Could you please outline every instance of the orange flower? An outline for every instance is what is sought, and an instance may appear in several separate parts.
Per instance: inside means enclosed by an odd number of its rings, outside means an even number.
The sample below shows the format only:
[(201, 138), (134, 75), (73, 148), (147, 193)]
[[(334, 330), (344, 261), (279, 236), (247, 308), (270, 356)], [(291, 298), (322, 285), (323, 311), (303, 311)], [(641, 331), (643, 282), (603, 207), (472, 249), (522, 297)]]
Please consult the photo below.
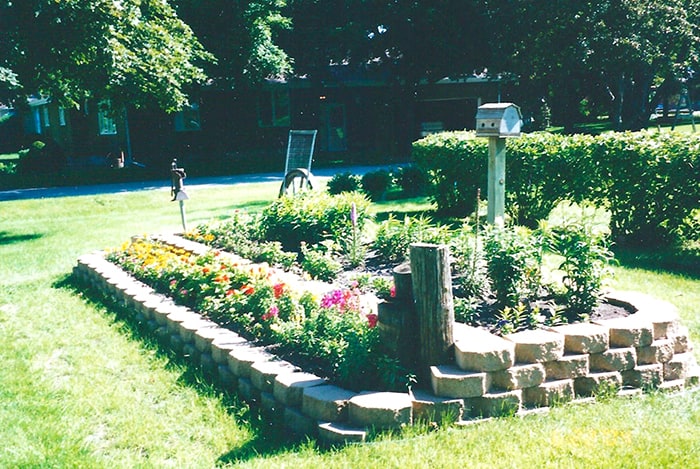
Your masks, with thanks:
[(252, 286), (245, 284), (247, 285), (243, 285), (240, 290), (242, 294), (251, 295), (255, 292), (255, 290)]

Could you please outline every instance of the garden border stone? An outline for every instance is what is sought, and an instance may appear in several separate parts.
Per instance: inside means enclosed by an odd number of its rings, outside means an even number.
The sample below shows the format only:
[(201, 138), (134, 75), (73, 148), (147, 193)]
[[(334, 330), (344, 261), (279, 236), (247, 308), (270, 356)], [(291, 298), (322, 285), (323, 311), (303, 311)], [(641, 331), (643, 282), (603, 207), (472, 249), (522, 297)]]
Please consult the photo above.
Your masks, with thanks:
[[(262, 408), (264, 415), (280, 421), (293, 433), (315, 437), (329, 443), (365, 441), (369, 427), (386, 428), (418, 421), (442, 421), (445, 416), (461, 425), (505, 414), (529, 412), (528, 406), (547, 406), (556, 401), (584, 401), (583, 396), (593, 396), (602, 386), (618, 390), (618, 396), (635, 396), (648, 389), (675, 392), (700, 385), (700, 372), (687, 328), (681, 325), (675, 306), (637, 292), (616, 292), (608, 296), (611, 302), (627, 306), (636, 312), (627, 318), (555, 327), (542, 332), (516, 335), (515, 342), (463, 324), (455, 324), (455, 365), (435, 364), (431, 378), (432, 390), (416, 390), (405, 393), (356, 393), (330, 384), (320, 377), (304, 372), (238, 335), (159, 294), (105, 259), (105, 252), (98, 251), (81, 256), (73, 270), (75, 277), (125, 308), (168, 346), (184, 354), (193, 365), (213, 374), (220, 385)], [(159, 239), (193, 252), (204, 253), (209, 249), (173, 234)], [(377, 417), (350, 418), (350, 405), (361, 406)], [(472, 382), (468, 390), (451, 391), (451, 387), (462, 378)], [(399, 411), (387, 403), (387, 396), (394, 396), (401, 403)], [(533, 364), (516, 363), (516, 359), (537, 361)], [(529, 347), (525, 354), (517, 348)]]

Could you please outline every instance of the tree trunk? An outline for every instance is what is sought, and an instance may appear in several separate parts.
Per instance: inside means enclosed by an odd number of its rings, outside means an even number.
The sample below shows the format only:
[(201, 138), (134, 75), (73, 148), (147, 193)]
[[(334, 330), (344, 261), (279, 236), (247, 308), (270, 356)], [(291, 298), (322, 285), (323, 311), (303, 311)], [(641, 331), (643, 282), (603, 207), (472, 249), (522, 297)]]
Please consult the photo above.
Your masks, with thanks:
[(454, 312), (448, 247), (444, 245), (436, 245), (421, 243), (415, 243), (410, 246), (410, 260), (412, 277), (413, 293), (417, 315), (419, 340), (418, 361), (418, 375), (424, 378), (428, 376), (430, 366), (447, 363), (452, 360), (451, 354), (454, 342), (453, 335)]

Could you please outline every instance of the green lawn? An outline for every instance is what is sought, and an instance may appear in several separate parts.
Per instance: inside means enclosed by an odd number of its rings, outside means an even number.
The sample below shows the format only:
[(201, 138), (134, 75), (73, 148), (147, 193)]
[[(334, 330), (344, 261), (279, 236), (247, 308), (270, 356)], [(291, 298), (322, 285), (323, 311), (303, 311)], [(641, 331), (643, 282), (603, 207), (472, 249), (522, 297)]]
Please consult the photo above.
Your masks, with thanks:
[[(244, 405), (204, 383), (198, 375), (142, 337), (105, 306), (72, 286), (69, 275), (77, 257), (86, 252), (120, 245), (132, 235), (180, 230), (179, 212), (167, 189), (97, 196), (0, 202), (0, 370), (0, 467), (206, 468), (229, 464), (264, 467), (700, 467), (700, 391), (674, 395), (653, 395), (631, 399), (613, 399), (591, 405), (563, 406), (543, 415), (495, 420), (467, 428), (447, 428), (436, 431), (409, 429), (400, 435), (382, 437), (369, 444), (332, 450), (320, 449), (313, 442), (291, 443), (284, 441)], [(675, 304), (696, 345), (700, 343), (700, 280), (666, 272), (657, 272), (621, 266), (615, 269), (614, 287), (648, 292)], [(224, 216), (238, 208), (260, 209), (275, 197), (279, 185), (270, 183), (188, 190), (187, 212), (190, 225)], [(424, 201), (416, 199), (400, 204), (384, 203), (375, 207), (379, 217), (395, 209), (414, 213), (427, 207)]]

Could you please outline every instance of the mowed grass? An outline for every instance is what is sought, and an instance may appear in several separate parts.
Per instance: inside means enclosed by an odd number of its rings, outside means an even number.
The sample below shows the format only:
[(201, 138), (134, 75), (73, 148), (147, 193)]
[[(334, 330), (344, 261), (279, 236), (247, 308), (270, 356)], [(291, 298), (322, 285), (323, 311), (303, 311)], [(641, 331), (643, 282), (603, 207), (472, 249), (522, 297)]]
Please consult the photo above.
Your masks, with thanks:
[[(595, 404), (557, 406), (547, 414), (494, 420), (466, 428), (447, 427), (434, 432), (422, 427), (407, 429), (401, 434), (379, 437), (370, 444), (323, 450), (313, 442), (289, 443), (277, 438), (243, 403), (203, 382), (200, 377), (129, 327), (115, 312), (72, 286), (69, 275), (77, 257), (86, 252), (120, 245), (132, 235), (180, 230), (179, 210), (166, 189), (107, 195), (0, 202), (0, 441), (0, 467), (165, 467), (206, 468), (232, 464), (247, 467), (691, 467), (700, 467), (700, 391), (673, 395), (650, 394), (641, 398), (604, 400)], [(646, 292), (675, 303), (696, 344), (700, 343), (700, 280), (666, 272), (620, 267), (616, 268), (612, 287)], [(189, 225), (225, 216), (240, 207), (258, 211), (276, 196), (277, 183), (187, 189), (191, 198), (186, 203)], [(414, 200), (393, 206), (398, 212), (419, 212), (427, 207), (426, 201)], [(378, 215), (392, 211), (391, 202), (375, 207)]]

